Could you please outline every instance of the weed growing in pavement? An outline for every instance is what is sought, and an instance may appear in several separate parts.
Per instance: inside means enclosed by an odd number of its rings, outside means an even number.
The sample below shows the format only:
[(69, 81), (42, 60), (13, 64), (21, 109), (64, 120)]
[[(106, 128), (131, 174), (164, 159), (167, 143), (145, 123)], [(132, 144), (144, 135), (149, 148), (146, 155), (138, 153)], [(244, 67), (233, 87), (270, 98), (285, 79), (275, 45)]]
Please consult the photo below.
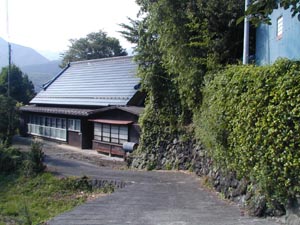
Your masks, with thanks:
[(90, 188), (88, 185), (87, 179), (69, 178), (63, 178), (65, 179), (58, 178), (49, 173), (43, 173), (33, 177), (27, 177), (23, 175), (9, 174), (11, 175), (0, 175), (0, 225), (11, 224), (24, 224), (28, 225), (35, 224), (40, 224), (45, 222), (51, 218), (65, 211), (67, 211), (84, 202), (92, 196), (96, 196), (100, 193), (111, 193), (114, 189), (111, 187), (105, 187), (100, 189)]

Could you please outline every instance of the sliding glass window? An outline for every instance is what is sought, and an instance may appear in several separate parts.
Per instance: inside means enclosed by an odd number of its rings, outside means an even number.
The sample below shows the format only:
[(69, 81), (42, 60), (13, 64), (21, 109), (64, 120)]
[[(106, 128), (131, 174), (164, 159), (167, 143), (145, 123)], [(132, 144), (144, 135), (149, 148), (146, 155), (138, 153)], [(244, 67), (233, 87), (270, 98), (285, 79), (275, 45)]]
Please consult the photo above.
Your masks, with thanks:
[(65, 118), (51, 117), (35, 115), (30, 115), (28, 123), (28, 133), (34, 135), (46, 137), (59, 140), (66, 141), (67, 137), (66, 130), (66, 120)]
[(124, 125), (116, 125), (100, 123), (94, 123), (94, 139), (100, 141), (112, 143), (121, 144), (128, 141), (128, 126)]

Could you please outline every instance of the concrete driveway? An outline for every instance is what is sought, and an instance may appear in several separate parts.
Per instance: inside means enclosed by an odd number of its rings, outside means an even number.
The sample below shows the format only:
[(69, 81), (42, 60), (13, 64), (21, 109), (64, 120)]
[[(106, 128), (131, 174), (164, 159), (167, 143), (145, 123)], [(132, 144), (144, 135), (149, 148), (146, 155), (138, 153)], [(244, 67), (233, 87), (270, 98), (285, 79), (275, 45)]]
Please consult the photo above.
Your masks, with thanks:
[(59, 147), (61, 154), (57, 154), (49, 153), (49, 147), (46, 153), (46, 162), (50, 170), (65, 176), (76, 175), (80, 176), (85, 175), (102, 179), (126, 182), (126, 187), (122, 189), (118, 189), (110, 195), (104, 196), (84, 204), (69, 212), (64, 213), (56, 217), (49, 221), (49, 225), (90, 225), (95, 224), (100, 225), (121, 225), (125, 224), (140, 225), (251, 225), (273, 225), (280, 224), (270, 219), (262, 219), (246, 216), (236, 205), (220, 199), (212, 192), (208, 191), (202, 187), (199, 177), (193, 175), (180, 172), (155, 172), (124, 170), (115, 169), (109, 166), (103, 166), (95, 165), (95, 163), (80, 161), (71, 157), (62, 157), (64, 149)]

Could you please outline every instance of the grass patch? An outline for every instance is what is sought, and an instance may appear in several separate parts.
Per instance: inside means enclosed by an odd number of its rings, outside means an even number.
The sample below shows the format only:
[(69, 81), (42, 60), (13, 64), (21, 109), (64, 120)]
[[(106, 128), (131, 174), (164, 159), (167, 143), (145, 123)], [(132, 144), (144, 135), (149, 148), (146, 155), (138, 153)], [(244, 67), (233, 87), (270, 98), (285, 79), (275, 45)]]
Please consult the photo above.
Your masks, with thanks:
[(23, 224), (27, 225), (36, 224), (42, 224), (51, 218), (63, 212), (67, 211), (84, 202), (94, 194), (111, 192), (112, 188), (97, 189), (95, 190), (85, 185), (80, 184), (85, 184), (84, 180), (82, 181), (75, 178), (67, 178), (61, 179), (56, 177), (49, 173), (43, 173), (33, 177), (19, 176), (15, 174), (7, 175), (0, 175), (0, 225), (13, 224)]

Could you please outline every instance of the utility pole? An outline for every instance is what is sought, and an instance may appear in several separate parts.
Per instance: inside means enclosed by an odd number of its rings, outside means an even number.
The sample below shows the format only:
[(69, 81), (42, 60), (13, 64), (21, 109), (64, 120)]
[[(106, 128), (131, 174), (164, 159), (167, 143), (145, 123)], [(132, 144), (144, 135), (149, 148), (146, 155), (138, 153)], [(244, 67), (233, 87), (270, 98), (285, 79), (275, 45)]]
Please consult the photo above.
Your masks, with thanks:
[(9, 38), (9, 13), (8, 0), (6, 0), (6, 26), (7, 32), (8, 52), (8, 64), (7, 81), (7, 94), (9, 98), (10, 96), (10, 81), (11, 65), (11, 46)]
[[(9, 30), (9, 11), (8, 0), (6, 0), (6, 23), (7, 33), (8, 51), (8, 62), (7, 79), (7, 91), (8, 99), (10, 96), (10, 83), (11, 65), (11, 48)], [(8, 112), (8, 119), (7, 136), (7, 143), (5, 144), (9, 144), (11, 135), (12, 135), (12, 117), (11, 112)]]
[(9, 41), (8, 44), (8, 66), (7, 81), (7, 86), (8, 84), (7, 90), (7, 94), (9, 98), (10, 96), (10, 81), (11, 65), (11, 45)]
[[(249, 20), (248, 16), (245, 16), (244, 23), (244, 34), (243, 51), (243, 63), (244, 65), (248, 64), (249, 58), (249, 26)], [(248, 7), (249, 3), (250, 5), (250, 0), (245, 0), (245, 12), (247, 11)]]

